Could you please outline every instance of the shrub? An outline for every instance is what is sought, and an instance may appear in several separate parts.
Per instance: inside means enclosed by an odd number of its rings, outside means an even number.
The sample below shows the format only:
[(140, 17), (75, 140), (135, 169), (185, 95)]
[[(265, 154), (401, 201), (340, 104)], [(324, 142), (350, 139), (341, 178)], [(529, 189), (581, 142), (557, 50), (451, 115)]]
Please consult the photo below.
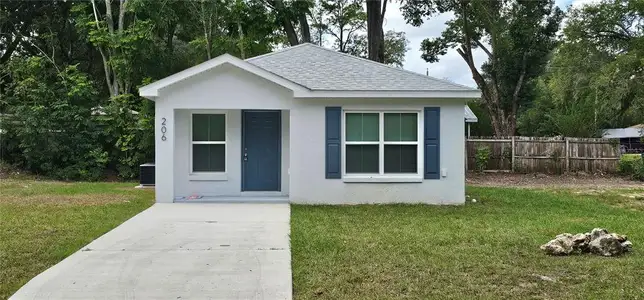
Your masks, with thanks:
[(46, 63), (42, 58), (33, 57), (25, 60), (17, 59), (12, 61), (13, 80), (9, 88), (7, 116), (2, 125), (8, 139), (6, 143), (9, 152), (6, 157), (13, 163), (32, 172), (60, 179), (72, 179), (95, 180), (100, 178), (107, 164), (107, 155), (99, 141), (99, 129), (91, 116), (91, 109), (96, 102), (96, 89), (86, 75), (78, 71), (75, 66), (70, 66), (60, 71), (45, 67)]
[(126, 94), (110, 98), (110, 102), (105, 109), (106, 115), (102, 117), (106, 130), (104, 139), (111, 145), (115, 146), (112, 151), (110, 156), (113, 164), (116, 168), (119, 177), (123, 179), (129, 179), (138, 177), (139, 167), (140, 164), (153, 161), (154, 157), (154, 121), (152, 101), (141, 101), (141, 99), (130, 94)]
[(491, 151), (489, 147), (483, 146), (476, 148), (475, 156), (475, 160), (476, 166), (477, 171), (481, 172), (485, 170), (487, 166), (487, 164), (491, 155)]
[(620, 158), (618, 165), (618, 172), (624, 175), (630, 176), (631, 178), (639, 180), (644, 180), (644, 161), (640, 154), (623, 154)]

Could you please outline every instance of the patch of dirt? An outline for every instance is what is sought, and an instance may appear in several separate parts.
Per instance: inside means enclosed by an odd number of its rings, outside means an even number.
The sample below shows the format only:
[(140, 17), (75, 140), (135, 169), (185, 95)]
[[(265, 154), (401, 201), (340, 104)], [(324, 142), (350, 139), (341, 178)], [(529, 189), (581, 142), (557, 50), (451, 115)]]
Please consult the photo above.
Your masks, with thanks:
[(88, 206), (101, 205), (115, 203), (126, 203), (131, 200), (131, 196), (116, 194), (102, 194), (86, 194), (64, 195), (35, 195), (25, 196), (9, 195), (0, 197), (0, 203), (5, 204), (24, 205), (28, 206), (31, 205), (52, 205), (61, 206), (72, 205), (74, 206), (79, 205)]
[(602, 194), (605, 189), (626, 188), (644, 188), (644, 182), (630, 180), (622, 177), (607, 175), (593, 175), (581, 174), (559, 175), (535, 174), (499, 173), (477, 173), (471, 172), (466, 174), (466, 184), (474, 186), (505, 187), (530, 188), (584, 188), (589, 193)]

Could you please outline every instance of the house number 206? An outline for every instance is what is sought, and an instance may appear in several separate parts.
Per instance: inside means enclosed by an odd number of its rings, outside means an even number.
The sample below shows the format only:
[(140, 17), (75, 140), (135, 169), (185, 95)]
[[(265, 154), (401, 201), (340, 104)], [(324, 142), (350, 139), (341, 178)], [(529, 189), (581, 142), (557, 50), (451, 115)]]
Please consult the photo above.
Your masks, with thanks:
[(161, 129), (160, 129), (162, 134), (161, 139), (162, 141), (166, 141), (166, 139), (167, 139), (165, 135), (167, 131), (166, 124), (166, 118), (161, 118), (162, 120), (161, 125)]

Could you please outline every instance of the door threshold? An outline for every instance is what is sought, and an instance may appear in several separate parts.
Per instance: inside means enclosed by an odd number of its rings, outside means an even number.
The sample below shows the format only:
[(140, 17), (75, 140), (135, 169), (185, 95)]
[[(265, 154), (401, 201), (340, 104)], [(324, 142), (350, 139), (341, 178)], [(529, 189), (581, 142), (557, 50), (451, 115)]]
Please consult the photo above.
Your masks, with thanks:
[(279, 195), (281, 196), (205, 196), (198, 198), (191, 198), (185, 197), (177, 198), (173, 201), (176, 203), (289, 203), (289, 196)]

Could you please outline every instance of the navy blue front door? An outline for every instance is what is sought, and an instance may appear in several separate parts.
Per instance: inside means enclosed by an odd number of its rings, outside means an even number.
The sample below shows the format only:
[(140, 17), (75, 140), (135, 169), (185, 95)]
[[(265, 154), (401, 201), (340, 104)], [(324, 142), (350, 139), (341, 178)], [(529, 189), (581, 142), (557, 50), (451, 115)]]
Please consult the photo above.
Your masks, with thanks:
[(280, 191), (281, 146), (281, 111), (243, 111), (242, 116), (242, 191)]

